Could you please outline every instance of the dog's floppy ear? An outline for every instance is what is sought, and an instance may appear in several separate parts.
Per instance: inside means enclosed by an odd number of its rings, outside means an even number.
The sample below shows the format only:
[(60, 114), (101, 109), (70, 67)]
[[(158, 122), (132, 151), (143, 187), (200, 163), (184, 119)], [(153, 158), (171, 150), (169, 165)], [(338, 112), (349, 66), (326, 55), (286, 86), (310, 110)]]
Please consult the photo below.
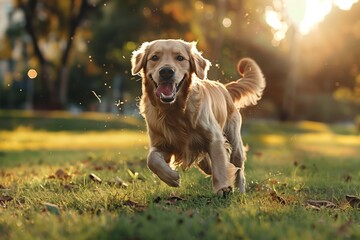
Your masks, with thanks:
[(132, 67), (131, 72), (132, 70), (132, 75), (136, 75), (144, 68), (146, 64), (147, 52), (149, 45), (150, 45), (149, 42), (144, 42), (138, 50), (134, 50), (132, 53), (131, 61)]
[(202, 80), (207, 78), (207, 73), (211, 64), (211, 62), (203, 57), (202, 58), (201, 52), (198, 51), (196, 47), (196, 42), (191, 42), (190, 45), (190, 63), (193, 70), (196, 75)]

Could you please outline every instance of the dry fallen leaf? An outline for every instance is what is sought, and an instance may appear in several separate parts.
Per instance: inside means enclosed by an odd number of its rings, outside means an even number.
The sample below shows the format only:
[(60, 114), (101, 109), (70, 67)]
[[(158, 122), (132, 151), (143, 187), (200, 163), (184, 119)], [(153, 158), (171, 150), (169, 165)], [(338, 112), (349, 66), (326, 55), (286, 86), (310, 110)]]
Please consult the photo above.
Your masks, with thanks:
[(116, 175), (115, 180), (117, 186), (127, 188), (128, 186), (128, 184), (121, 179), (121, 178), (117, 176)]
[(68, 190), (72, 190), (78, 187), (77, 185), (73, 183), (68, 183), (70, 184), (66, 184), (62, 187), (64, 187), (64, 189)]
[(348, 175), (344, 175), (343, 178), (345, 182), (351, 182), (352, 180), (352, 176), (347, 174)]
[(186, 199), (176, 196), (172, 196), (170, 197), (165, 200), (165, 204), (170, 205), (176, 204), (177, 202), (182, 201), (186, 201)]
[(13, 197), (5, 195), (6, 196), (0, 196), (0, 204), (4, 204), (6, 202), (12, 201), (13, 199)]
[(158, 196), (153, 200), (154, 203), (158, 203), (163, 199), (159, 196)]
[(278, 195), (275, 191), (271, 191), (273, 192), (270, 192), (270, 194), (273, 200), (278, 202), (284, 205), (286, 204), (286, 200), (282, 197)]
[(134, 201), (130, 200), (127, 200), (123, 202), (124, 207), (125, 206), (128, 206), (133, 208), (138, 211), (144, 211), (146, 209), (146, 205), (143, 205)]
[(321, 208), (310, 204), (306, 204), (306, 208), (309, 209), (317, 211), (320, 211), (321, 209)]
[(122, 180), (122, 179), (117, 176), (112, 180), (110, 180), (106, 182), (109, 185), (123, 188), (127, 188), (128, 186), (128, 184)]
[(63, 180), (70, 178), (70, 175), (63, 170), (62, 169), (58, 169), (55, 173), (56, 178)]
[(101, 178), (100, 178), (96, 175), (93, 173), (92, 172), (89, 176), (89, 178), (95, 182), (99, 183), (103, 183), (102, 182)]
[(308, 200), (307, 203), (308, 205), (313, 206), (319, 208), (337, 208), (337, 205), (335, 203), (325, 200)]
[(56, 174), (52, 174), (48, 176), (48, 179), (56, 179), (65, 180), (70, 178), (71, 176), (63, 170), (62, 169), (58, 169), (55, 173)]
[(352, 207), (356, 209), (360, 209), (360, 198), (355, 196), (349, 195), (344, 196), (346, 197), (346, 199), (351, 206)]
[(95, 165), (94, 167), (93, 165), (93, 170), (98, 171), (100, 171), (104, 169), (104, 167), (103, 166)]

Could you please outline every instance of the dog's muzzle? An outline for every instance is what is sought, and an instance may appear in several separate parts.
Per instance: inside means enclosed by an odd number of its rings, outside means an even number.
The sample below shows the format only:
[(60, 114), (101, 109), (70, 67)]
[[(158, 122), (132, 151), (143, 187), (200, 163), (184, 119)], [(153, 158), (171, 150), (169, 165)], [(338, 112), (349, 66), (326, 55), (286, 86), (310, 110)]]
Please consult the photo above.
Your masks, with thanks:
[(172, 103), (175, 101), (177, 93), (178, 93), (180, 89), (182, 84), (184, 81), (186, 76), (184, 76), (184, 78), (177, 84), (172, 80), (165, 81), (163, 80), (158, 83), (160, 84), (158, 84), (154, 81), (156, 89), (155, 94), (160, 98), (161, 102), (166, 103)]

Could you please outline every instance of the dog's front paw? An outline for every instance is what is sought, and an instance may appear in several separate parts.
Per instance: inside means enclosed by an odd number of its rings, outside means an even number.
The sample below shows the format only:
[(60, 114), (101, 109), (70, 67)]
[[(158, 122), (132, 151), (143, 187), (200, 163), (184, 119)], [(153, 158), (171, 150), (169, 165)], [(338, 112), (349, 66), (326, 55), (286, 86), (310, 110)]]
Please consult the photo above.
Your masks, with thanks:
[(229, 186), (230, 187), (226, 187), (221, 189), (217, 191), (216, 195), (221, 197), (225, 197), (230, 196), (228, 195), (232, 192), (232, 188)]
[(167, 184), (172, 187), (179, 187), (180, 183), (180, 177), (178, 172), (169, 168), (170, 169), (165, 169), (167, 170), (157, 172), (158, 177)]
[(170, 186), (175, 187), (179, 187), (180, 182), (180, 178), (179, 173), (171, 168), (166, 162), (164, 158), (163, 154), (160, 153), (156, 151), (152, 151), (149, 155), (148, 160), (148, 166), (150, 170), (154, 173), (163, 181)]

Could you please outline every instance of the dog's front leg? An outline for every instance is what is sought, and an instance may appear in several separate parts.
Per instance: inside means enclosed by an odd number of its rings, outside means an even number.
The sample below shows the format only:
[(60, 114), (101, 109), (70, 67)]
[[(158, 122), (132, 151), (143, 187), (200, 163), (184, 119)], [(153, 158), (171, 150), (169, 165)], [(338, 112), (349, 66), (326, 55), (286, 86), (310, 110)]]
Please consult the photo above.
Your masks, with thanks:
[(228, 164), (226, 150), (224, 146), (224, 139), (220, 138), (218, 138), (210, 143), (210, 149), (209, 153), (211, 161), (212, 169), (212, 174), (213, 188), (215, 193), (220, 195), (225, 194), (231, 190), (231, 185), (228, 178), (227, 173), (227, 162)]
[(151, 147), (148, 157), (147, 162), (149, 169), (153, 172), (163, 181), (170, 186), (174, 187), (178, 187), (180, 178), (178, 172), (172, 169), (171, 168), (167, 163), (171, 156), (171, 154), (163, 152), (154, 147), (152, 149)]

